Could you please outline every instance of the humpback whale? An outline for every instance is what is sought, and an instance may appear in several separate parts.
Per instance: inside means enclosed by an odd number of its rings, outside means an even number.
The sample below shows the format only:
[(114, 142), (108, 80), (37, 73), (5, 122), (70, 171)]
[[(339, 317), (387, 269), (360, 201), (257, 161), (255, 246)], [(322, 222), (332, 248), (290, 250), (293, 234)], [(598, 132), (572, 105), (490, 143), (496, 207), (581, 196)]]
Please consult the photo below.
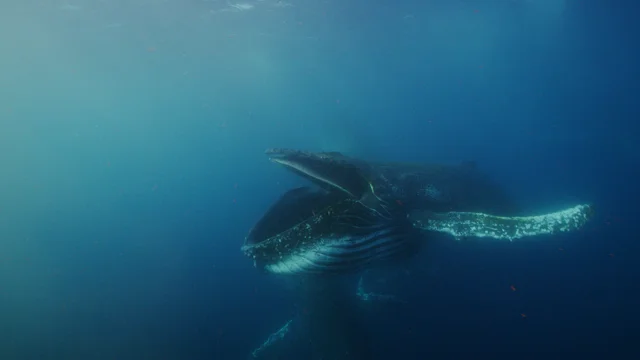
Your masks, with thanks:
[[(270, 207), (249, 232), (241, 249), (261, 271), (273, 274), (297, 276), (304, 280), (302, 294), (306, 305), (313, 315), (308, 321), (308, 334), (321, 349), (323, 358), (342, 359), (371, 358), (371, 354), (362, 345), (368, 340), (357, 336), (363, 333), (355, 320), (346, 320), (355, 309), (351, 299), (386, 301), (396, 301), (392, 295), (369, 293), (364, 290), (361, 276), (356, 292), (347, 294), (339, 284), (342, 275), (358, 274), (383, 264), (400, 263), (419, 252), (432, 237), (430, 233), (445, 233), (458, 240), (470, 238), (512, 241), (516, 239), (574, 231), (584, 226), (593, 214), (592, 206), (584, 204), (555, 212), (532, 216), (520, 213), (519, 209), (501, 189), (471, 163), (455, 165), (388, 163), (361, 160), (336, 152), (313, 152), (290, 149), (270, 149), (265, 152), (270, 160), (315, 184), (316, 188), (306, 186), (288, 190)], [(292, 324), (290, 320), (251, 354), (256, 357), (288, 334)]]
[(266, 151), (272, 161), (315, 183), (319, 189), (304, 187), (289, 190), (271, 207), (248, 234), (242, 251), (254, 260), (255, 266), (274, 274), (335, 274), (353, 272), (413, 255), (425, 242), (424, 232), (440, 232), (449, 234), (458, 239), (471, 237), (513, 240), (519, 238), (577, 230), (583, 226), (593, 213), (590, 205), (580, 205), (557, 212), (535, 216), (515, 216), (517, 208), (499, 188), (471, 164), (455, 166), (368, 162), (335, 152), (316, 153), (289, 149), (271, 149)]

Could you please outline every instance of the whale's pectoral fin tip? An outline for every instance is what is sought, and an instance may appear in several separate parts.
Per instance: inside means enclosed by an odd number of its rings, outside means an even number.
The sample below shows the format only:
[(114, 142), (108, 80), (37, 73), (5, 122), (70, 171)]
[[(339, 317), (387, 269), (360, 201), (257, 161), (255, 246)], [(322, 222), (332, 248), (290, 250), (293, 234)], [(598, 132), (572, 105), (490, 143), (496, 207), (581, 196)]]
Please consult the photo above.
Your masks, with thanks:
[(252, 351), (249, 356), (253, 359), (259, 358), (261, 354), (266, 350), (285, 338), (286, 335), (290, 332), (293, 319), (291, 319), (283, 326), (269, 336), (266, 341), (264, 341), (262, 345)]
[(592, 218), (595, 214), (595, 210), (593, 205), (589, 204), (585, 204), (587, 205), (584, 205), (585, 209), (585, 215), (587, 216), (587, 220), (588, 219)]

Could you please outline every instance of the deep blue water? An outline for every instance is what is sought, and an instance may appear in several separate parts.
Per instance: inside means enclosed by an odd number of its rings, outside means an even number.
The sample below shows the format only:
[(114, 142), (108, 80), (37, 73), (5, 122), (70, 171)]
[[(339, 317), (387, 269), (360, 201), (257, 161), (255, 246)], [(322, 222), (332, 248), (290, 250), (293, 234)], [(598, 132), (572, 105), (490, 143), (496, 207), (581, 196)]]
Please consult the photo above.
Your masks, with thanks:
[(274, 146), (338, 152), (384, 160), (454, 163), (473, 160), (530, 212), (549, 212), (584, 202), (595, 205), (596, 216), (582, 232), (510, 243), (439, 239), (403, 268), (380, 277), (374, 286), (406, 299), (406, 306), (378, 306), (367, 320), (380, 359), (432, 359), (463, 356), (534, 357), (580, 353), (618, 359), (637, 351), (636, 340), (640, 335), (638, 214), (640, 167), (638, 5), (633, 2), (594, 0), (377, 0), (190, 1), (98, 0), (73, 1), (3, 0), (0, 11), (0, 359), (200, 359), (241, 360), (297, 311), (291, 283), (259, 272), (239, 249), (248, 230), (282, 191), (305, 183), (265, 159), (264, 150)]

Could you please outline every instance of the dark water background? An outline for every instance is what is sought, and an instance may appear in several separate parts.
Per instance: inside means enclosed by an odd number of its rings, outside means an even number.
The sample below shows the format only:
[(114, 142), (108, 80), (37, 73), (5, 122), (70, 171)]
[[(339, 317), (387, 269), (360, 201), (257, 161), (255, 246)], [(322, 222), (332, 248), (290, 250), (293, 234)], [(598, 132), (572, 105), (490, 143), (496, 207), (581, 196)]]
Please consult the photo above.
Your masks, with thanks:
[(248, 1), (234, 8), (226, 1), (78, 1), (3, 0), (0, 11), (0, 359), (242, 359), (295, 312), (290, 285), (257, 272), (238, 250), (248, 229), (283, 191), (302, 182), (265, 160), (264, 148), (283, 147), (338, 151), (380, 159), (454, 163), (474, 159), (531, 212), (551, 211), (586, 202), (596, 205), (597, 217), (581, 233), (512, 243), (436, 241), (412, 265), (375, 285), (401, 294), (409, 305), (381, 308), (372, 317), (380, 359), (440, 358), (449, 353), (512, 355), (582, 352), (614, 359), (634, 350), (640, 329), (637, 217), (640, 153), (638, 16), (640, 8), (635, 2), (583, 0), (374, 1), (354, 0)]

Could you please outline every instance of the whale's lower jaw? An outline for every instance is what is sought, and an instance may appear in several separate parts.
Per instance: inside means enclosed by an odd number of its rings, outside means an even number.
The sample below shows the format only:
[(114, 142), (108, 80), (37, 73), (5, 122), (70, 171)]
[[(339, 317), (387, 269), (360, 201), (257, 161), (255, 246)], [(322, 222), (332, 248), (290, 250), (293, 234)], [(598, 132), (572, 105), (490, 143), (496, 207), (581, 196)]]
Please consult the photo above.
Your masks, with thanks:
[(364, 268), (396, 258), (410, 253), (415, 241), (412, 231), (398, 227), (380, 227), (374, 231), (360, 236), (346, 236), (323, 239), (313, 246), (284, 256), (276, 261), (264, 264), (264, 270), (274, 274), (296, 275), (301, 274), (341, 274), (355, 272)]

